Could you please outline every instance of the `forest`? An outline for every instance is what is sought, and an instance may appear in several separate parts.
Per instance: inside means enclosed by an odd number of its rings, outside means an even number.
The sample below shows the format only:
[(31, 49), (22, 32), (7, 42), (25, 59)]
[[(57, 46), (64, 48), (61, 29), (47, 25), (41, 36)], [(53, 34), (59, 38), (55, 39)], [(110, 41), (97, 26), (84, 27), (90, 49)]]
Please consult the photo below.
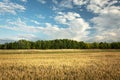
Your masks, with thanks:
[(97, 42), (89, 43), (81, 41), (78, 41), (66, 39), (58, 39), (54, 40), (40, 40), (36, 41), (32, 42), (34, 41), (21, 40), (13, 42), (2, 44), (0, 44), (0, 49), (120, 49), (120, 42), (113, 42), (109, 43), (105, 42)]

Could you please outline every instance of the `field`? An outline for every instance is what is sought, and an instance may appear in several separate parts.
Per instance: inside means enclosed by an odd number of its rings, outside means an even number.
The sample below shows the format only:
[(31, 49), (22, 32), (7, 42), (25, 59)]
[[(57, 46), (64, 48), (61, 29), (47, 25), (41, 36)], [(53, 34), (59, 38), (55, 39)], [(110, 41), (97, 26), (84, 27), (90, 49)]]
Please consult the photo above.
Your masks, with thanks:
[(0, 50), (0, 80), (120, 80), (120, 50)]

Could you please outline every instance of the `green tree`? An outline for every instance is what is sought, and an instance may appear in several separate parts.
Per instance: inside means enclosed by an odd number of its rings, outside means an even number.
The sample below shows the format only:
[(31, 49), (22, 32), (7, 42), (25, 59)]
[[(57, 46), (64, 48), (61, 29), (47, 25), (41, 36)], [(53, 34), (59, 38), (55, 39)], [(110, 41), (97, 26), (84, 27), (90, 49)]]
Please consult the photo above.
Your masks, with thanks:
[(18, 43), (18, 49), (30, 49), (31, 45), (29, 41), (24, 40), (20, 40), (16, 43)]
[(94, 49), (98, 49), (99, 48), (99, 44), (96, 42), (95, 42), (91, 44), (91, 48)]
[(111, 44), (111, 48), (114, 49), (120, 49), (120, 42), (112, 42)]
[(79, 43), (79, 48), (82, 49), (86, 49), (87, 48), (86, 44), (82, 41), (80, 42)]

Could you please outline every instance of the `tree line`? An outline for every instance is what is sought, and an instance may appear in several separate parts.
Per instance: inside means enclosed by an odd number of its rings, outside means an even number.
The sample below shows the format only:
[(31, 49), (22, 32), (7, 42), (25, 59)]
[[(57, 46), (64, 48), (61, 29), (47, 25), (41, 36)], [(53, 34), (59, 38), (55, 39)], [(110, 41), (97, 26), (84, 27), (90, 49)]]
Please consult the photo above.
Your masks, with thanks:
[(109, 43), (105, 42), (100, 42), (86, 43), (82, 41), (79, 42), (77, 41), (65, 39), (58, 39), (54, 40), (40, 40), (33, 42), (34, 41), (21, 40), (9, 43), (1, 44), (0, 45), (0, 49), (120, 49), (120, 42), (113, 42)]

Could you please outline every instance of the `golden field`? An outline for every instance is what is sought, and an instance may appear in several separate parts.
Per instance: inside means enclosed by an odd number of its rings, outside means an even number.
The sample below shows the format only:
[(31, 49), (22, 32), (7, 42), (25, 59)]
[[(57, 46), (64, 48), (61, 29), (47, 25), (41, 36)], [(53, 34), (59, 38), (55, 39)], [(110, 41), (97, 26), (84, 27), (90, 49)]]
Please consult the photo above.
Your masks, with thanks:
[(65, 50), (0, 50), (0, 80), (120, 80), (120, 50), (71, 50), (67, 50), (63, 49)]

